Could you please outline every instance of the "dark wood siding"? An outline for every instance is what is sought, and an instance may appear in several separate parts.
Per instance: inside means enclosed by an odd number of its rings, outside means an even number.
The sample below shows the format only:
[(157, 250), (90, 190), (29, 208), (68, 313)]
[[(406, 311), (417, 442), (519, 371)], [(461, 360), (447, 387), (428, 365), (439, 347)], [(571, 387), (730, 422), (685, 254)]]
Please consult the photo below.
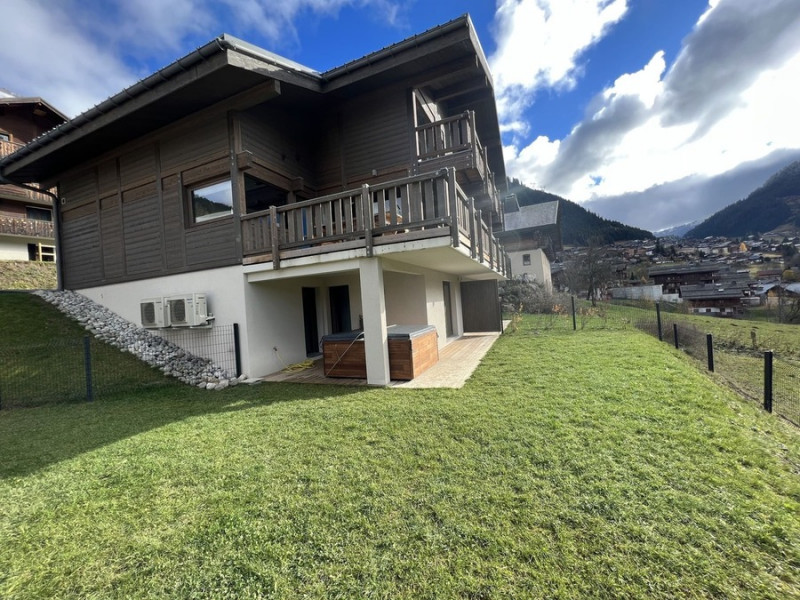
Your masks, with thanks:
[(236, 251), (236, 236), (234, 232), (232, 218), (226, 217), (199, 227), (194, 228), (188, 231), (186, 237), (186, 250), (187, 264), (191, 266), (202, 265), (211, 265), (225, 263), (228, 257), (235, 255)]
[(289, 178), (302, 177), (307, 185), (316, 186), (317, 143), (313, 139), (320, 133), (316, 115), (294, 115), (282, 109), (276, 109), (268, 103), (261, 107), (240, 114), (241, 127), (242, 150), (251, 152), (255, 160), (263, 166)]
[(198, 118), (168, 128), (148, 142), (123, 147), (113, 156), (106, 156), (90, 167), (62, 175), (58, 180), (61, 194), (67, 201), (60, 207), (63, 221), (61, 254), (65, 267), (65, 285), (69, 287), (87, 287), (240, 263), (241, 255), (236, 245), (236, 222), (231, 217), (197, 225), (190, 225), (186, 213), (183, 173), (196, 184), (199, 179), (227, 177), (230, 172), (230, 150), (227, 115), (219, 112), (205, 120)]
[(208, 122), (186, 131), (181, 131), (162, 139), (160, 145), (160, 161), (161, 171), (163, 175), (171, 174), (221, 157), (227, 157), (229, 153), (229, 147), (227, 121), (226, 117), (222, 116), (213, 121)]
[(172, 175), (162, 179), (163, 220), (165, 257), (167, 271), (182, 269), (185, 265), (184, 242), (184, 214), (180, 181), (178, 175)]
[(64, 275), (64, 284), (67, 289), (82, 287), (94, 284), (102, 270), (98, 222), (95, 204), (88, 204), (81, 207), (68, 211), (63, 214), (61, 226), (62, 248), (59, 258), (62, 262)]
[(121, 277), (125, 274), (124, 265), (124, 245), (121, 209), (118, 196), (112, 196), (107, 198), (103, 198), (100, 203), (100, 224), (102, 243), (102, 258), (104, 279), (115, 279)]
[(345, 174), (349, 182), (371, 177), (372, 171), (392, 170), (409, 165), (411, 124), (409, 120), (407, 95), (403, 89), (389, 89), (369, 95), (347, 105), (342, 114), (342, 151), (344, 159)]
[(158, 192), (155, 182), (123, 193), (123, 236), (125, 248), (125, 272), (131, 275), (152, 274), (159, 274), (163, 272), (163, 247), (160, 208)]

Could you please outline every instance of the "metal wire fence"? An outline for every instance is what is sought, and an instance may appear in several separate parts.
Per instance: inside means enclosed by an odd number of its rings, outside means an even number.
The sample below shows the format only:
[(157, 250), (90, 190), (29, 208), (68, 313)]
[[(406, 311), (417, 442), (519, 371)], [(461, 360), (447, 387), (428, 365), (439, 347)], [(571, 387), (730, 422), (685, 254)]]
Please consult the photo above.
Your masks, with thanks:
[[(88, 336), (55, 339), (45, 344), (37, 344), (8, 346), (0, 344), (0, 409), (37, 406), (46, 404), (91, 401), (133, 391), (175, 384), (177, 380), (166, 375), (161, 368), (149, 365), (131, 354)], [(239, 374), (238, 330), (236, 324), (205, 330), (173, 330), (160, 332), (161, 336), (180, 347), (189, 354), (200, 357), (228, 372)]]
[[(551, 308), (533, 316), (534, 328), (579, 331), (597, 329), (615, 329), (636, 328), (678, 348), (696, 360), (702, 368), (715, 372), (721, 381), (745, 397), (800, 426), (800, 326), (788, 324), (773, 326), (786, 329), (786, 339), (773, 339), (756, 322), (696, 316), (688, 313), (682, 305), (641, 301), (599, 302), (594, 304), (571, 297), (561, 297), (554, 302)], [(767, 365), (766, 352), (772, 356), (771, 366)]]

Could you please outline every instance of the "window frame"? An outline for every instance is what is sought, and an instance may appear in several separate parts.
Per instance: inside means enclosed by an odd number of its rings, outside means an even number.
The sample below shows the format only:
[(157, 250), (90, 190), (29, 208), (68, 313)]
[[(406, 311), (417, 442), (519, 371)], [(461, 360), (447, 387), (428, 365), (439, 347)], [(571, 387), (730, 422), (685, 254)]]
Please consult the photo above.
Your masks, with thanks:
[[(228, 219), (233, 219), (235, 213), (234, 204), (235, 203), (233, 182), (229, 174), (225, 174), (211, 179), (202, 180), (185, 185), (185, 194), (187, 210), (187, 225), (190, 227), (197, 227), (219, 222)], [(210, 215), (200, 215), (200, 217), (206, 217), (199, 220), (195, 208), (195, 192), (203, 189), (210, 188), (227, 183), (230, 194), (229, 212), (210, 213)], [(206, 198), (212, 202), (214, 201)]]

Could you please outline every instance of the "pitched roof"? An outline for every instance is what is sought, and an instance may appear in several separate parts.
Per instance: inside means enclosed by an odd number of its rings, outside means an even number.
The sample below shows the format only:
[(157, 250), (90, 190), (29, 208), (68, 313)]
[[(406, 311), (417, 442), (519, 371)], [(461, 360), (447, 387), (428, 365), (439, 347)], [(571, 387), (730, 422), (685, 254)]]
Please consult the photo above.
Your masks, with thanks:
[(506, 212), (504, 217), (505, 221), (505, 231), (511, 231), (556, 225), (558, 224), (559, 207), (559, 201), (553, 201), (532, 205), (522, 206), (517, 210)]
[[(224, 34), (34, 140), (10, 157), (0, 160), (0, 174), (16, 181), (34, 181), (41, 180), (205, 108), (237, 96), (253, 105), (283, 93), (282, 84), (308, 97), (341, 90), (376, 89), (397, 78), (412, 78), (415, 83), (446, 86), (476, 80), (481, 82), (479, 104), (486, 117), (480, 119), (480, 137), (502, 172), (496, 172), (498, 178), (504, 178), (501, 143), (491, 79), (483, 52), (469, 16), (463, 16), (331, 70), (321, 73), (229, 35)], [(433, 67), (444, 73), (430, 80)], [(429, 79), (423, 82), (424, 73)]]

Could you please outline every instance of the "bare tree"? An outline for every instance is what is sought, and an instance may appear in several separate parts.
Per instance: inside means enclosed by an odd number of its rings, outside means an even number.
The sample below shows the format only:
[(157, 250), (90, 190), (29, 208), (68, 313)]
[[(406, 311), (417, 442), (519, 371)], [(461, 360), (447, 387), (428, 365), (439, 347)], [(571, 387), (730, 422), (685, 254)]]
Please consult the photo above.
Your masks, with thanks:
[(605, 261), (602, 247), (592, 240), (586, 249), (565, 264), (565, 273), (567, 284), (572, 292), (578, 294), (585, 291), (587, 300), (591, 300), (592, 306), (596, 306), (597, 298), (607, 286), (613, 277), (612, 269), (609, 263)]

